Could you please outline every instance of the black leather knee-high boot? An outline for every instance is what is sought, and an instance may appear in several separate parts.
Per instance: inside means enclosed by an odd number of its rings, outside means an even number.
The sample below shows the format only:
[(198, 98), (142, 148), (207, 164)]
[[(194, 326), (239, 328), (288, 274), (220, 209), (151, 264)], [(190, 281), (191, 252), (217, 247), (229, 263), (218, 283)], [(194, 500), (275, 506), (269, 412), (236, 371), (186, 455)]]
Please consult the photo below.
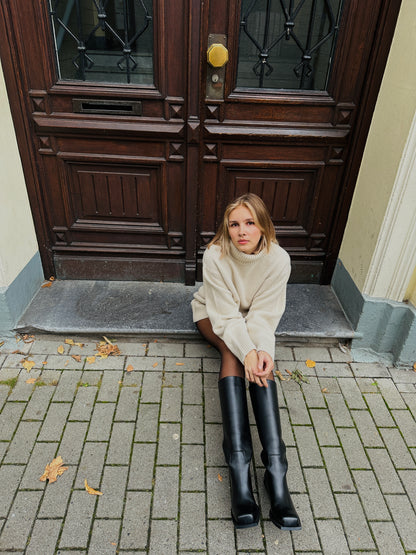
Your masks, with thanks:
[(283, 530), (301, 530), (301, 523), (295, 509), (288, 489), (286, 477), (288, 465), (286, 455), (286, 448), (282, 438), (277, 393), (277, 387), (275, 382), (270, 380), (267, 387), (261, 387), (253, 383), (249, 385), (251, 399), (260, 439), (263, 447), (261, 457), (266, 469), (264, 479), (265, 486), (271, 501), (270, 518), (277, 527)]
[(224, 435), (223, 444), (224, 455), (229, 468), (231, 491), (231, 511), (234, 524), (236, 528), (245, 528), (257, 525), (259, 520), (259, 509), (254, 499), (250, 474), (250, 463), (252, 456), (252, 446), (248, 415), (245, 379), (235, 376), (230, 376), (221, 379), (218, 383), (219, 394), (222, 414), (223, 431)]

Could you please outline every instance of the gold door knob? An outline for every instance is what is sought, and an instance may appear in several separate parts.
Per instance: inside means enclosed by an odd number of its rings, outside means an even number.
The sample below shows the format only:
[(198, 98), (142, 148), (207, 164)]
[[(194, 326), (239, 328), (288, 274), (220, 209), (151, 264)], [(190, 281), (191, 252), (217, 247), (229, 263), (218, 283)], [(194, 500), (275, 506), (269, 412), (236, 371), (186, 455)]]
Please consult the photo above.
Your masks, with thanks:
[(223, 44), (215, 43), (210, 46), (207, 51), (207, 60), (209, 64), (213, 67), (218, 68), (222, 67), (228, 62), (229, 56), (227, 48)]

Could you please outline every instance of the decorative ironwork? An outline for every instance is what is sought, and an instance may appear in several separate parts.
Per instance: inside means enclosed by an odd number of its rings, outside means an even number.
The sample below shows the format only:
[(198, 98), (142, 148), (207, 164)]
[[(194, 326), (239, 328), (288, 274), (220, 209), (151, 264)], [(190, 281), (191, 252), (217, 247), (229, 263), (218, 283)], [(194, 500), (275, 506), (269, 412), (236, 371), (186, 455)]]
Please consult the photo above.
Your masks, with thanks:
[[(243, 0), (240, 24), (240, 42), (239, 65), (251, 57), (241, 53), (242, 41), (246, 36), (245, 50), (250, 43), (254, 48), (257, 59), (251, 70), (257, 78), (256, 88), (270, 87), (268, 79), (275, 70), (270, 58), (275, 55), (275, 63), (291, 64), (291, 69), (298, 81), (298, 89), (324, 88), (314, 85), (315, 68), (322, 46), (329, 43), (326, 54), (327, 60), (319, 62), (321, 66), (330, 64), (333, 50), (338, 30), (338, 22), (341, 10), (342, 0), (299, 0), (295, 6), (295, 0)], [(290, 55), (276, 53), (277, 47), (282, 47), (283, 41), (291, 41), (297, 50), (298, 63), (292, 50)], [(238, 84), (244, 85), (244, 77), (238, 76)], [(274, 77), (275, 82), (279, 77)]]
[[(149, 36), (144, 51), (147, 57), (152, 57), (152, 26), (151, 1), (147, 0), (71, 0), (50, 0), (50, 12), (55, 33), (55, 42), (61, 78), (72, 79), (105, 81), (111, 74), (111, 81), (121, 82), (121, 75), (124, 82), (131, 83), (134, 74), (140, 72), (138, 61), (139, 51), (139, 39), (145, 36), (146, 31)], [(74, 75), (68, 68), (68, 60), (76, 70)], [(91, 73), (97, 65), (101, 66), (95, 76)], [(100, 57), (100, 64), (96, 62)]]

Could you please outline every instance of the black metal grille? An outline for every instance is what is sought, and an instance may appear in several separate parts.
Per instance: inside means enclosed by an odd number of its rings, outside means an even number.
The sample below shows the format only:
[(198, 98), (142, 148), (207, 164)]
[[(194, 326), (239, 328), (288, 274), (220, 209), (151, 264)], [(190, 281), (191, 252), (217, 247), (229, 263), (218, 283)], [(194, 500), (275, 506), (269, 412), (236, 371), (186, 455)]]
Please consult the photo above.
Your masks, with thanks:
[[(153, 30), (152, 1), (145, 0), (50, 0), (50, 13), (53, 24), (60, 77), (64, 79), (123, 82), (153, 82)], [(137, 75), (142, 77), (133, 79)]]
[[(299, 0), (296, 5), (295, 0), (243, 0), (240, 24), (240, 40), (238, 85), (260, 88), (268, 87), (277, 88), (322, 89), (326, 86), (334, 46), (338, 29), (338, 23), (343, 0)], [(248, 63), (250, 63), (251, 77), (248, 73)], [(244, 73), (244, 63), (246, 68)]]

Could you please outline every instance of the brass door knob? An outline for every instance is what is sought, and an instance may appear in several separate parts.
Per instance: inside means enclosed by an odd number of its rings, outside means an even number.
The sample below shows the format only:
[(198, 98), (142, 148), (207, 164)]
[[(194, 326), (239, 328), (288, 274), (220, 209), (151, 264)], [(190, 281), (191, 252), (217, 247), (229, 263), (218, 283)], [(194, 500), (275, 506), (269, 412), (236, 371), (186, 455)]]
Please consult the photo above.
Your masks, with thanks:
[(229, 56), (227, 48), (223, 45), (218, 43), (214, 43), (208, 48), (207, 53), (207, 60), (209, 64), (213, 67), (218, 68), (222, 67), (228, 62)]

